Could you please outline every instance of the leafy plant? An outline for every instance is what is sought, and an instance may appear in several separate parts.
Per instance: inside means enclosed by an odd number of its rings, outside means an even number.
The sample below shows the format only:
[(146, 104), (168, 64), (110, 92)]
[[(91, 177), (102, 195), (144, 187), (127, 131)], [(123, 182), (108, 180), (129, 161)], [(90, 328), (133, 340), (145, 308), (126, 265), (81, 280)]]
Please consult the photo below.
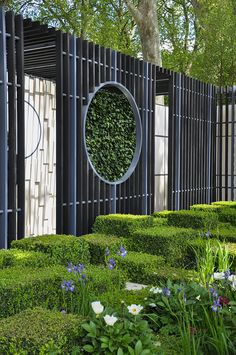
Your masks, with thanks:
[[(155, 340), (154, 336), (149, 326), (147, 321), (145, 321), (140, 313), (143, 307), (135, 304), (127, 307), (124, 304), (120, 314), (114, 314), (113, 309), (106, 309), (98, 302), (93, 302), (97, 305), (93, 305), (94, 317), (87, 323), (82, 324), (82, 328), (85, 330), (82, 342), (84, 351), (88, 353), (101, 354), (107, 354), (105, 355), (114, 354), (121, 355), (125, 354), (136, 355), (157, 354), (157, 349), (154, 344)], [(80, 350), (78, 347), (78, 354)]]
[(113, 90), (101, 89), (94, 97), (89, 107), (86, 122), (86, 144), (91, 161), (98, 174), (108, 181), (115, 181), (120, 179), (127, 171), (132, 161), (136, 145), (136, 135), (134, 114), (130, 105), (126, 97), (120, 92)]

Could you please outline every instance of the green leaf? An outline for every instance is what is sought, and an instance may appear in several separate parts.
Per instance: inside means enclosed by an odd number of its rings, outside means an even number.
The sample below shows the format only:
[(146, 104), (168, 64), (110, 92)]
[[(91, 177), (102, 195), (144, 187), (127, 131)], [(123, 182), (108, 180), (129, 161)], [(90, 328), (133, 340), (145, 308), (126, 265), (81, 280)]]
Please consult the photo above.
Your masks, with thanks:
[(123, 355), (124, 354), (122, 349), (120, 347), (117, 352), (117, 355)]
[(142, 352), (143, 349), (142, 344), (142, 343), (139, 339), (135, 346), (135, 354), (138, 355)]
[(94, 347), (91, 345), (85, 345), (83, 348), (86, 352), (91, 353), (95, 352), (94, 351)]
[(91, 330), (91, 328), (89, 324), (85, 323), (86, 324), (82, 324), (82, 328), (84, 329), (88, 332), (92, 331)]

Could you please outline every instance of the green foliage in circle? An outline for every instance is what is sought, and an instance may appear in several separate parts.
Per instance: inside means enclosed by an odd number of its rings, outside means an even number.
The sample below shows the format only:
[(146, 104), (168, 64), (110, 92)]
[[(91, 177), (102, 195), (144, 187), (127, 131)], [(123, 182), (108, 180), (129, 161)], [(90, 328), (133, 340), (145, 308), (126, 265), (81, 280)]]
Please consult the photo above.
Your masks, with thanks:
[(119, 180), (127, 171), (130, 165), (134, 155), (136, 144), (136, 127), (134, 114), (131, 106), (124, 94), (116, 90), (101, 89), (94, 97), (89, 107), (86, 122), (86, 143), (89, 156), (94, 167), (98, 174), (106, 180), (113, 182)]

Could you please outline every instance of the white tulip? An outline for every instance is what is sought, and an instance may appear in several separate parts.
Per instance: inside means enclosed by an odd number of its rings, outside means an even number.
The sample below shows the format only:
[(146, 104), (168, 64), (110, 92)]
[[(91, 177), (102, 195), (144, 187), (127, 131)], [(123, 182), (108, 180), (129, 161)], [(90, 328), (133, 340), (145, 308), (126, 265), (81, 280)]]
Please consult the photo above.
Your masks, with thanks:
[(92, 308), (95, 314), (98, 315), (102, 313), (104, 309), (104, 307), (101, 303), (100, 301), (95, 301), (91, 303)]
[(112, 326), (117, 322), (118, 318), (112, 315), (113, 316), (107, 315), (103, 317), (107, 325)]
[(236, 280), (236, 275), (233, 275), (233, 274), (229, 276), (228, 279), (230, 282), (235, 282)]
[(130, 313), (134, 315), (138, 315), (143, 308), (141, 305), (132, 304), (132, 305), (127, 307), (129, 312)]
[(155, 294), (161, 294), (162, 293), (162, 289), (158, 287), (153, 287), (150, 289), (150, 293), (151, 292)]
[(213, 277), (215, 280), (220, 280), (225, 279), (225, 273), (223, 272), (217, 272), (219, 273), (215, 273), (214, 272)]
[(236, 291), (236, 280), (232, 282), (231, 286), (234, 291)]

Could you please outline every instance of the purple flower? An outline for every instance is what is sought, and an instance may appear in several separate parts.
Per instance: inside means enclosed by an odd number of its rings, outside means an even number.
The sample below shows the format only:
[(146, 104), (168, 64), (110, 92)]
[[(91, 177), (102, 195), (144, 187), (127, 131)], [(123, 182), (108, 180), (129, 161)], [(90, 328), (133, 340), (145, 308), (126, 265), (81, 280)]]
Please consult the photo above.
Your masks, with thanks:
[(80, 272), (84, 270), (84, 265), (82, 264), (78, 264), (78, 271)]
[(228, 279), (231, 273), (229, 269), (224, 272), (225, 278), (226, 279)]
[(72, 271), (72, 264), (70, 263), (68, 263), (67, 270), (69, 273)]
[(64, 280), (62, 284), (61, 283), (61, 288), (65, 290), (67, 293), (67, 291), (74, 292), (74, 286), (73, 282)]
[(108, 268), (111, 270), (116, 267), (116, 263), (114, 259), (112, 258), (110, 258), (108, 262)]
[(213, 298), (217, 298), (218, 297), (218, 293), (216, 291), (213, 287), (210, 287), (209, 290), (213, 297)]
[(165, 296), (169, 297), (171, 294), (171, 292), (169, 288), (165, 287), (164, 287), (162, 291)]
[(219, 297), (218, 299), (214, 300), (212, 307), (211, 306), (212, 311), (217, 312), (220, 307), (221, 310), (222, 307), (220, 303)]
[(123, 259), (127, 254), (127, 253), (126, 249), (122, 246), (120, 248), (120, 254)]
[(108, 246), (105, 250), (105, 255), (108, 256), (109, 256), (109, 251)]

